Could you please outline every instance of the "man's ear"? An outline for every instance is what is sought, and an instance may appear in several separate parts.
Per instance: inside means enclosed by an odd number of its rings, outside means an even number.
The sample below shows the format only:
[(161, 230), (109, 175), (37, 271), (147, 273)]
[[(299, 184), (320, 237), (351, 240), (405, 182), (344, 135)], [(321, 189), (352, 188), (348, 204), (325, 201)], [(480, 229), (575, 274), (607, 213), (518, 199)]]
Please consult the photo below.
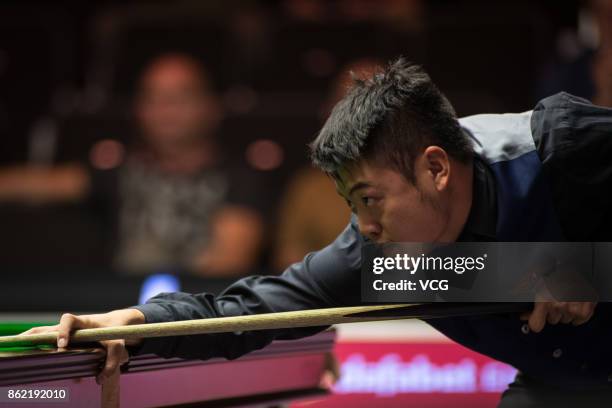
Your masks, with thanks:
[(448, 185), (450, 174), (450, 161), (448, 155), (445, 150), (438, 146), (429, 146), (424, 150), (422, 158), (423, 158), (423, 164), (432, 180), (435, 187), (438, 191), (443, 191)]

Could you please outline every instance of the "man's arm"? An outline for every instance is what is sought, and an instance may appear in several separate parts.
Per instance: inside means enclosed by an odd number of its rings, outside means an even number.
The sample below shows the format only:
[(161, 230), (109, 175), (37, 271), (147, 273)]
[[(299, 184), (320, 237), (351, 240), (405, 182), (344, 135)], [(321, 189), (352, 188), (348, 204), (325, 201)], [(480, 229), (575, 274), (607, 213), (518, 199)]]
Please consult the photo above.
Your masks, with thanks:
[[(553, 200), (557, 216), (566, 239), (575, 242), (608, 241), (612, 240), (612, 217), (609, 210), (612, 200), (612, 163), (609, 158), (612, 154), (612, 145), (610, 136), (612, 132), (612, 109), (594, 105), (587, 100), (562, 92), (542, 100), (535, 106), (531, 119), (531, 129), (533, 138)], [(536, 301), (533, 311), (523, 314), (521, 319), (529, 321), (530, 329), (537, 333), (544, 328), (545, 324), (570, 323), (577, 325), (583, 324), (591, 318), (596, 308), (597, 302), (572, 302)]]
[[(209, 294), (165, 293), (150, 299), (146, 304), (103, 314), (76, 316), (69, 314), (63, 315), (59, 325), (50, 327), (37, 327), (26, 333), (38, 333), (46, 331), (59, 331), (58, 346), (65, 347), (69, 341), (69, 333), (76, 328), (103, 327), (122, 325), (253, 314), (353, 305), (360, 304), (360, 271), (362, 238), (353, 220), (340, 236), (330, 245), (322, 250), (308, 255), (302, 261), (291, 266), (280, 276), (253, 276), (241, 279), (229, 287), (218, 297)], [(298, 328), (290, 329), (144, 339), (128, 345), (132, 354), (154, 353), (164, 357), (177, 357), (205, 359), (215, 357), (236, 358), (250, 351), (262, 348), (275, 339), (294, 339), (314, 334), (324, 328)], [(124, 340), (101, 342), (108, 352), (105, 366), (99, 377), (103, 382), (127, 359), (126, 344)]]
[[(360, 300), (360, 287), (361, 237), (355, 224), (351, 223), (332, 244), (320, 251), (307, 255), (304, 260), (289, 267), (279, 276), (251, 276), (240, 280), (230, 286), (218, 297), (207, 294), (168, 293), (159, 295), (151, 299), (144, 305), (133, 307), (143, 313), (148, 323), (192, 319), (300, 310), (358, 304)], [(275, 339), (294, 339), (314, 334), (324, 328), (300, 328), (295, 329), (214, 334), (210, 335), (147, 339), (134, 353), (154, 353), (165, 357), (204, 358), (216, 357), (235, 358), (250, 351), (262, 348)]]
[(612, 160), (612, 109), (594, 105), (588, 101), (566, 93), (559, 93), (539, 102), (534, 109), (531, 119), (531, 128), (534, 141), (553, 200), (557, 216), (566, 239), (570, 241), (583, 242), (612, 241), (612, 215), (609, 210), (612, 203)]

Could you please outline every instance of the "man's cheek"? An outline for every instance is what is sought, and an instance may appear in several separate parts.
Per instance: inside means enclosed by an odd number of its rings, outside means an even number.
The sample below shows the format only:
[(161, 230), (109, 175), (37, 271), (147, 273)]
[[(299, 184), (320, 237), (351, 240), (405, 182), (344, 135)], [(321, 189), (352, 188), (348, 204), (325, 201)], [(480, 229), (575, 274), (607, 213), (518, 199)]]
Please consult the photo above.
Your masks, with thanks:
[(383, 235), (386, 240), (393, 242), (410, 242), (414, 241), (419, 238), (414, 235), (415, 231), (411, 229), (406, 227), (407, 226), (403, 223), (390, 224), (387, 229), (383, 229)]

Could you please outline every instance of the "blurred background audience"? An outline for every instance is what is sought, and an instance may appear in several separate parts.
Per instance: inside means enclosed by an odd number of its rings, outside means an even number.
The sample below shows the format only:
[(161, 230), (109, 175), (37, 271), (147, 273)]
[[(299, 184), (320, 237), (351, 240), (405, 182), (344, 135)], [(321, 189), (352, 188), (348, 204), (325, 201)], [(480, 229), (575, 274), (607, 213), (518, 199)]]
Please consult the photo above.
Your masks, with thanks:
[(135, 99), (134, 114), (140, 133), (134, 139), (130, 151), (126, 153), (120, 142), (104, 140), (94, 145), (90, 153), (90, 166), (71, 164), (52, 166), (13, 166), (0, 170), (0, 199), (41, 204), (88, 199), (112, 214), (111, 222), (115, 229), (115, 265), (119, 271), (145, 274), (157, 270), (187, 269), (204, 276), (229, 275), (246, 272), (254, 267), (263, 234), (263, 219), (247, 201), (257, 195), (235, 190), (242, 184), (248, 187), (256, 184), (246, 173), (238, 175), (228, 163), (215, 136), (222, 114), (217, 96), (213, 93), (209, 78), (204, 69), (195, 59), (183, 54), (167, 54), (157, 58), (146, 67), (139, 81), (140, 85)]
[[(334, 183), (308, 166), (308, 146), (334, 102), (344, 93), (349, 70), (359, 74), (400, 55), (423, 65), (454, 104), (459, 115), (531, 109), (539, 98), (563, 89), (611, 106), (611, 8), (609, 0), (572, 1), (394, 0), (281, 0), (185, 1), (103, 1), (61, 3), (11, 2), (0, 5), (0, 249), (4, 283), (17, 294), (34, 279), (74, 284), (77, 292), (90, 282), (115, 288), (118, 306), (132, 303), (119, 292), (139, 285), (146, 274), (170, 273), (198, 283), (183, 290), (210, 290), (213, 280), (249, 273), (274, 273), (333, 239), (348, 219), (348, 210), (334, 192)], [(40, 307), (67, 310), (67, 299), (55, 299)], [(90, 302), (89, 310), (113, 307), (106, 298), (103, 305), (81, 297), (73, 301)], [(17, 295), (4, 299), (8, 308), (26, 308)]]
[(582, 3), (578, 13), (576, 27), (565, 27), (558, 33), (556, 52), (551, 58), (549, 63), (544, 65), (538, 88), (538, 96), (544, 97), (557, 92), (566, 91), (590, 100), (599, 105), (612, 107), (612, 0), (590, 0)]

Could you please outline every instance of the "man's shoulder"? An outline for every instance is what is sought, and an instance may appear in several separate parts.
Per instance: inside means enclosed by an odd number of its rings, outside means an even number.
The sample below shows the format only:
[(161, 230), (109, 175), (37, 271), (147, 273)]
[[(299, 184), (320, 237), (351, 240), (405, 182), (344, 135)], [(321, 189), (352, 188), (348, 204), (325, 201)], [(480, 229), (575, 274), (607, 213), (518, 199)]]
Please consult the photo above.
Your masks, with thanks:
[(498, 162), (511, 160), (536, 149), (531, 132), (531, 121), (532, 111), (526, 111), (521, 113), (481, 114), (460, 118), (459, 122), (462, 128), (468, 135), (472, 143), (475, 154), (482, 158), (486, 163), (491, 164)]
[(533, 111), (552, 110), (562, 110), (574, 107), (585, 106), (593, 106), (591, 102), (584, 98), (573, 95), (567, 92), (560, 92), (549, 96), (538, 101)]

